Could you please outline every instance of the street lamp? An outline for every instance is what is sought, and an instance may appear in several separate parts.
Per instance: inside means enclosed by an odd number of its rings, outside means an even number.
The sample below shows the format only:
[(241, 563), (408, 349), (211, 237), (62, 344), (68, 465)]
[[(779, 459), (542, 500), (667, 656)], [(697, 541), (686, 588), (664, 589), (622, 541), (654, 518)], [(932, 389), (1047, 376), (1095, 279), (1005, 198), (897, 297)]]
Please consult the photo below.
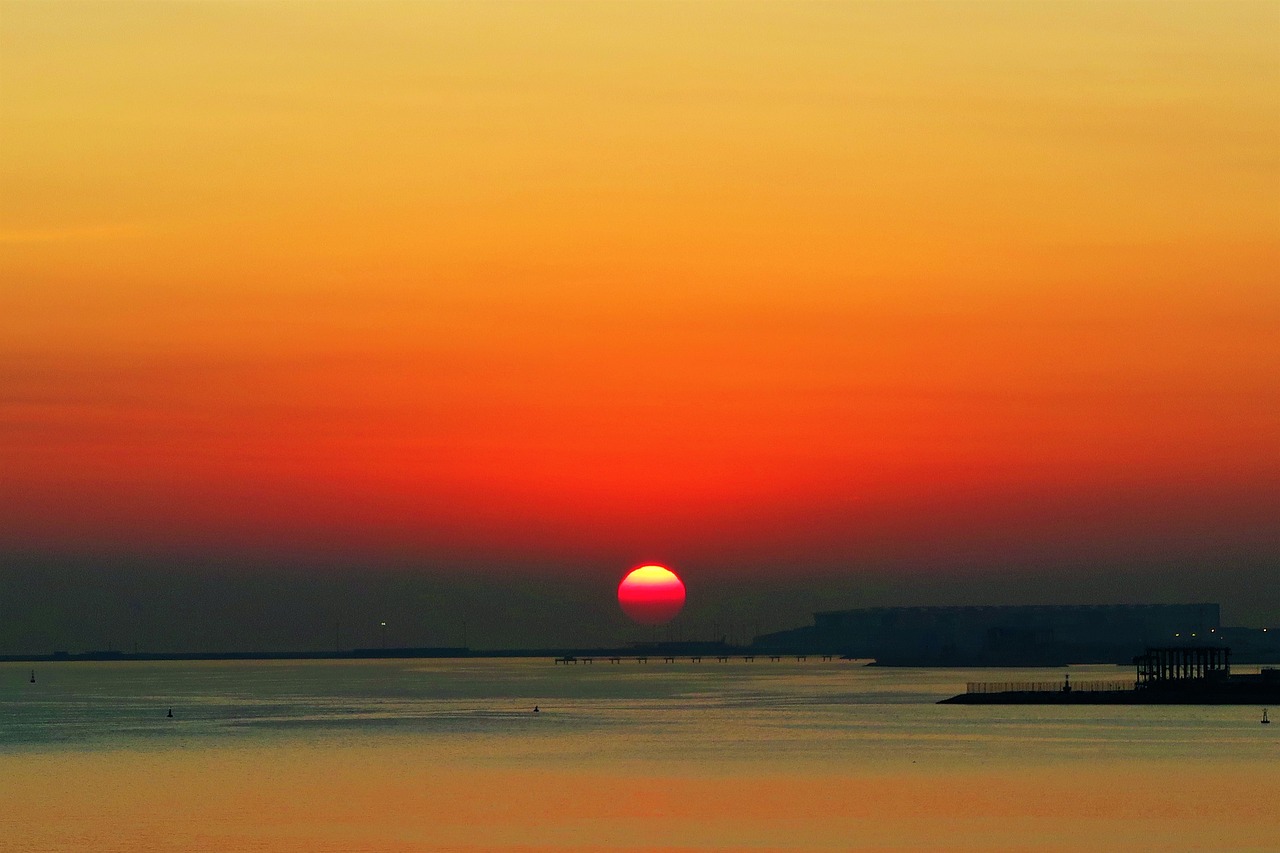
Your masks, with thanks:
[(383, 620), (380, 624), (382, 636), (382, 648), (384, 651), (387, 647), (387, 633), (386, 635), (387, 623)]

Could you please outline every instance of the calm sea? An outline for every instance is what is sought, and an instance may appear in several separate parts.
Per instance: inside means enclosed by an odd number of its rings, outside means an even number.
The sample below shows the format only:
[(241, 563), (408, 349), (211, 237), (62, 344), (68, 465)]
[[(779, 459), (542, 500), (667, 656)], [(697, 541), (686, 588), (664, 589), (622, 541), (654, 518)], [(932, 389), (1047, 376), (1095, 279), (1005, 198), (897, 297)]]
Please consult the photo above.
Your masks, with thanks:
[[(0, 851), (320, 851), (520, 851), (995, 851), (1280, 851), (1280, 726), (1259, 726), (1260, 707), (1023, 707), (935, 705), (971, 680), (1060, 680), (1063, 671), (879, 669), (847, 662), (609, 663), (557, 667), (548, 659), (454, 661), (38, 663), (33, 685), (28, 664), (0, 664)], [(1073, 666), (1072, 680), (1126, 678), (1129, 669)]]

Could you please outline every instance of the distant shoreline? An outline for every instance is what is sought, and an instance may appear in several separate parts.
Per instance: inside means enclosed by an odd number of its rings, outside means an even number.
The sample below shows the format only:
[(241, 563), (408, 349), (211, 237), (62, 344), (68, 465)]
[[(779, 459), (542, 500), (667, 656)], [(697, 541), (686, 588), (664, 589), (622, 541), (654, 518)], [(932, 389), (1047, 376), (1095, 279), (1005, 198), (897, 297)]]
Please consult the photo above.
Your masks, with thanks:
[[(80, 652), (25, 653), (0, 655), (0, 663), (156, 661), (310, 660), (436, 659), (495, 658), (602, 658), (617, 657), (628, 658), (661, 656), (663, 651), (644, 648), (613, 648), (473, 649), (466, 647), (409, 647), (405, 648), (360, 648), (338, 651), (274, 651), (132, 652), (109, 650), (95, 650)], [(751, 652), (734, 649), (730, 654), (751, 654)]]
[(544, 652), (476, 651), (461, 647), (430, 647), (421, 648), (354, 649), (343, 651), (297, 651), (275, 652), (268, 651), (222, 652), (134, 652), (112, 651), (58, 652), (39, 654), (14, 654), (0, 655), (0, 662), (53, 662), (178, 661), (290, 660), (327, 660), (399, 658), (446, 658), (532, 656), (541, 656)]
[[(0, 654), (0, 663), (122, 662), (368, 660), (425, 659), (545, 658), (564, 663), (583, 663), (617, 661), (677, 660), (684, 659), (695, 661), (740, 658), (748, 659), (833, 659), (886, 668), (916, 667), (954, 669), (1064, 669), (1066, 664), (1051, 662), (1014, 665), (1003, 663), (966, 663), (949, 665), (915, 662), (879, 662), (866, 658), (852, 658), (820, 652), (770, 651), (708, 643), (709, 648), (676, 650), (657, 646), (636, 646), (621, 648), (473, 649), (466, 647), (359, 648), (339, 651), (279, 651), (128, 652), (112, 650), (70, 652)], [(1233, 656), (1233, 662), (1245, 665), (1277, 663), (1270, 656)]]
[(743, 655), (761, 654), (752, 648), (735, 646), (719, 641), (684, 641), (673, 643), (639, 643), (622, 647), (559, 647), (516, 649), (473, 649), (467, 646), (393, 647), (374, 647), (319, 651), (263, 651), (129, 652), (115, 649), (74, 652), (62, 650), (46, 653), (0, 654), (0, 662), (147, 661), (249, 660), (339, 660), (465, 658), (508, 658), (539, 657), (565, 659), (661, 657), (665, 655), (692, 656)]

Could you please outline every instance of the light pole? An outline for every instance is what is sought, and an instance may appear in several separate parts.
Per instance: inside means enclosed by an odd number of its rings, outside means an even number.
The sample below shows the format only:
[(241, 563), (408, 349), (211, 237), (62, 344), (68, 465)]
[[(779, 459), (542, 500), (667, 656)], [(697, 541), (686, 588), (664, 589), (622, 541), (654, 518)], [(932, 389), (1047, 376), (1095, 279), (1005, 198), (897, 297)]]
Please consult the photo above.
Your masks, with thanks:
[(387, 647), (387, 623), (384, 621), (380, 622), (382, 641), (382, 648), (384, 651)]

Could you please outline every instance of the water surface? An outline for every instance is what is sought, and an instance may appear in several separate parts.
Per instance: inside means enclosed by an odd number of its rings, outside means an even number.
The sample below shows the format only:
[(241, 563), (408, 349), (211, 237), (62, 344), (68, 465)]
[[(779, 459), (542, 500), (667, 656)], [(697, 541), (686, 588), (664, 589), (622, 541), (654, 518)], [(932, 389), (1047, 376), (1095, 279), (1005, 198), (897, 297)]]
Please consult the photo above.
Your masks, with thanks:
[[(946, 670), (869, 668), (846, 662), (603, 663), (556, 666), (547, 660), (52, 663), (37, 665), (37, 684), (28, 684), (29, 666), (0, 665), (0, 851), (431, 851), (982, 850), (1276, 850), (1280, 827), (1274, 767), (1280, 766), (1280, 734), (1258, 724), (1260, 708), (1189, 706), (961, 706), (933, 704), (973, 680), (1057, 680), (1063, 670)], [(1127, 669), (1073, 666), (1072, 680), (1129, 677)]]

